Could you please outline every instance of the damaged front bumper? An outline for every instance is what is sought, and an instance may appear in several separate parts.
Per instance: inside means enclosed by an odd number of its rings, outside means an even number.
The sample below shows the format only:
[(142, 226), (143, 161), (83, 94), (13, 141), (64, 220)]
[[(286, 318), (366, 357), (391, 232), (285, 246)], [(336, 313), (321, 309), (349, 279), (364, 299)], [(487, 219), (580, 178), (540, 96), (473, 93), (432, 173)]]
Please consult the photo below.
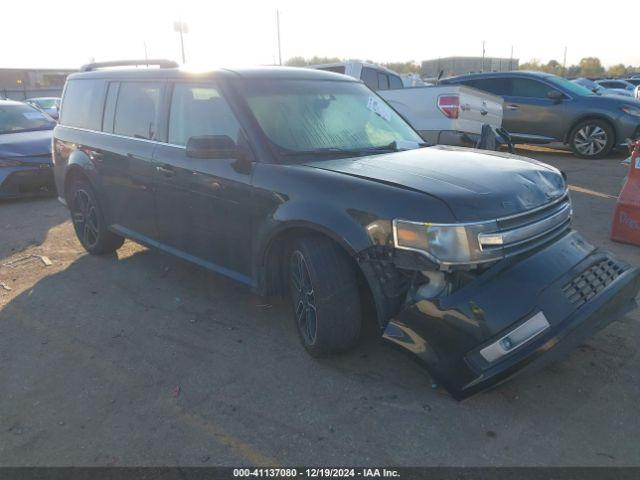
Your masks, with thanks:
[(635, 298), (640, 288), (640, 271), (616, 259), (607, 252), (594, 248), (575, 231), (570, 231), (567, 235), (523, 259), (511, 259), (500, 262), (471, 282), (446, 297), (419, 301), (405, 308), (388, 323), (383, 334), (385, 339), (408, 350), (424, 363), (434, 378), (457, 399), (463, 399), (506, 380), (525, 369), (543, 365), (575, 347), (599, 330), (636, 307)]
[(54, 195), (56, 191), (51, 163), (43, 163), (30, 166), (4, 167), (0, 168), (0, 199), (20, 198), (24, 197), (43, 196), (49, 196)]

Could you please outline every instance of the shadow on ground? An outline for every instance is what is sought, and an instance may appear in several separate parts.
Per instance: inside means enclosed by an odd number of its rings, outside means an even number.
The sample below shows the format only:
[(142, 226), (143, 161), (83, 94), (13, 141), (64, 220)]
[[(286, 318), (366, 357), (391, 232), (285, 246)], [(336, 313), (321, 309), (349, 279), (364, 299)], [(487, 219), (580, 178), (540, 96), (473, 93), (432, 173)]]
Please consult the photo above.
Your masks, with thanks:
[[(68, 211), (54, 198), (38, 198), (36, 199), (0, 200), (0, 260), (33, 245), (42, 245), (50, 229), (68, 219)], [(28, 230), (29, 236), (24, 235)]]
[(624, 439), (633, 438), (640, 426), (637, 346), (638, 328), (621, 325), (607, 329), (561, 364), (458, 404), (440, 389), (433, 389), (428, 374), (406, 356), (368, 336), (352, 353), (322, 360), (311, 359), (298, 342), (287, 302), (268, 303), (237, 284), (160, 253), (141, 249), (129, 256), (95, 257), (82, 255), (65, 269), (41, 279), (11, 299), (0, 312), (0, 361), (4, 366), (0, 407), (0, 465), (156, 465), (319, 464), (480, 465), (629, 464), (640, 461), (636, 446)]

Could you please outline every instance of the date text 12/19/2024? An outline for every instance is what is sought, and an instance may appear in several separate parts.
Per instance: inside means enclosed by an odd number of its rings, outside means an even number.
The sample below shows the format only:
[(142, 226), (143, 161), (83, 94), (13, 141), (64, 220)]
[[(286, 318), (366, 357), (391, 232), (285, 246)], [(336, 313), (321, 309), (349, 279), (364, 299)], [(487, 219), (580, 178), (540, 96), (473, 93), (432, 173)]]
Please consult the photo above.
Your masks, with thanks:
[(233, 474), (234, 478), (240, 478), (245, 477), (250, 478), (254, 477), (259, 478), (400, 478), (400, 474), (397, 470), (384, 468), (308, 468), (301, 469), (291, 468), (242, 468), (233, 470)]

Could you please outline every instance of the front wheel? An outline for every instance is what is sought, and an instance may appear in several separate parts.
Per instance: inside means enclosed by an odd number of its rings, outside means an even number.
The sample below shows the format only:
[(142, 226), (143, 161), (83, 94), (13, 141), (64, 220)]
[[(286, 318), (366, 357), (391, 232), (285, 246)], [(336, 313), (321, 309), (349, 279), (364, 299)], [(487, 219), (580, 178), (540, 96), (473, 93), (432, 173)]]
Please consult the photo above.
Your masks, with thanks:
[(108, 230), (104, 219), (104, 215), (99, 205), (95, 194), (89, 183), (83, 179), (76, 179), (71, 186), (68, 201), (74, 229), (79, 240), (87, 252), (91, 254), (101, 254), (112, 253), (122, 246), (124, 238), (113, 233)]
[(353, 263), (346, 253), (330, 239), (318, 236), (308, 236), (295, 241), (288, 256), (288, 266), (291, 296), (296, 327), (304, 347), (312, 356), (321, 356), (329, 353), (347, 350), (357, 342), (361, 329), (361, 308), (357, 277)]
[(607, 123), (601, 120), (592, 119), (581, 122), (573, 128), (569, 136), (569, 140), (570, 146), (574, 154), (582, 158), (591, 159), (602, 158), (609, 154), (614, 146), (614, 132), (612, 127)]

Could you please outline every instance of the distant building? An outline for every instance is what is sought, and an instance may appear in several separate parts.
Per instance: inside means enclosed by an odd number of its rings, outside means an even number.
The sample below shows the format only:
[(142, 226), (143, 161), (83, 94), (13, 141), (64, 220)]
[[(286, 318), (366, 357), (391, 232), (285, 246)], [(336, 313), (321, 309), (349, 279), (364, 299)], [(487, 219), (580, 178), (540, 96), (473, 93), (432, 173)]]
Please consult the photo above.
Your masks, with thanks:
[(517, 70), (519, 65), (519, 59), (502, 58), (494, 57), (460, 57), (447, 57), (423, 61), (421, 65), (421, 74), (423, 78), (434, 78), (438, 77), (440, 71), (443, 71), (443, 77), (479, 72), (502, 71)]
[(42, 69), (0, 68), (0, 96), (16, 99), (23, 99), (30, 96), (56, 96), (60, 95), (67, 76), (75, 71), (71, 69)]

